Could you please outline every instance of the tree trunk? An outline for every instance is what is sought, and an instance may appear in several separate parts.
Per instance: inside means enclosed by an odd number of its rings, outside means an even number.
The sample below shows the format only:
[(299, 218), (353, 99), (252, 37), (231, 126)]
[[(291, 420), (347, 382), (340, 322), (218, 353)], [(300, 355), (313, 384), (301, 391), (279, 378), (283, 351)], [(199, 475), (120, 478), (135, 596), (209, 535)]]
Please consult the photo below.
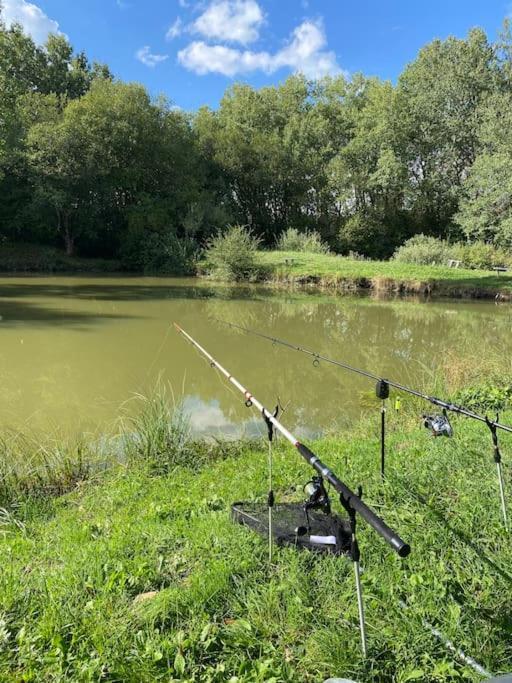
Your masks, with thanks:
[(73, 256), (75, 247), (74, 241), (74, 237), (70, 229), (69, 224), (69, 216), (66, 212), (63, 217), (63, 233), (65, 245), (66, 255), (69, 256)]

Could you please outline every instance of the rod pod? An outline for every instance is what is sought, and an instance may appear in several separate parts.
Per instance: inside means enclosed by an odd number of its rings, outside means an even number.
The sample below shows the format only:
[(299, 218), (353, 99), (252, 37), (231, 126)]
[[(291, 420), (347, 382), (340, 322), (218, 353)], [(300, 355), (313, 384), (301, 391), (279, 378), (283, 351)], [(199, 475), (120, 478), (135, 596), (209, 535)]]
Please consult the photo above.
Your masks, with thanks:
[(499, 445), (496, 425), (499, 424), (499, 417), (497, 414), (495, 422), (491, 421), (486, 417), (486, 423), (491, 433), (493, 448), (494, 463), (496, 463), (500, 498), (501, 508), (505, 530), (509, 530), (504, 486), (502, 464), (502, 459)]
[(381, 478), (384, 479), (385, 475), (385, 457), (386, 451), (385, 446), (386, 424), (386, 406), (385, 402), (389, 395), (390, 391), (388, 382), (383, 379), (377, 380), (376, 389), (376, 397), (382, 400), (381, 407), (381, 423), (380, 421), (381, 429), (380, 450), (381, 460), (380, 464), (381, 470)]
[(306, 445), (301, 443), (285, 426), (264, 407), (262, 403), (219, 363), (203, 347), (178, 325), (174, 323), (175, 328), (209, 361), (211, 367), (219, 370), (226, 378), (232, 384), (243, 394), (247, 408), (253, 406), (266, 416), (282, 436), (294, 446), (302, 457), (321, 475), (325, 478), (338, 493), (342, 495), (354, 509), (386, 542), (401, 558), (409, 555), (411, 547), (394, 531), (341, 480), (335, 475), (333, 471), (318, 458)]
[(274, 427), (292, 444), (296, 447), (301, 456), (317, 471), (328, 480), (333, 487), (340, 495), (340, 502), (349, 516), (351, 527), (351, 556), (354, 566), (360, 628), (362, 653), (366, 658), (367, 648), (364, 607), (360, 577), (360, 552), (356, 535), (356, 513), (360, 514), (365, 520), (395, 551), (401, 557), (406, 557), (410, 552), (410, 546), (405, 542), (377, 516), (375, 512), (364, 503), (361, 498), (361, 488), (357, 495), (348, 487), (306, 446), (298, 441), (278, 420), (276, 416), (271, 413), (242, 385), (199, 344), (184, 330), (174, 323), (175, 327), (201, 354), (207, 358), (212, 368), (216, 368), (244, 395), (246, 407), (256, 407), (264, 417), (266, 424), (270, 423)]
[[(274, 426), (270, 419), (265, 415), (265, 411), (262, 411), (262, 415), (268, 430), (268, 481), (269, 485), (268, 498), (268, 549), (269, 565), (272, 565), (273, 543), (272, 539), (273, 523), (273, 519), (272, 518), (275, 499), (273, 488), (273, 452), (272, 445), (274, 434)], [(277, 405), (272, 416), (276, 418), (279, 412), (279, 405)]]

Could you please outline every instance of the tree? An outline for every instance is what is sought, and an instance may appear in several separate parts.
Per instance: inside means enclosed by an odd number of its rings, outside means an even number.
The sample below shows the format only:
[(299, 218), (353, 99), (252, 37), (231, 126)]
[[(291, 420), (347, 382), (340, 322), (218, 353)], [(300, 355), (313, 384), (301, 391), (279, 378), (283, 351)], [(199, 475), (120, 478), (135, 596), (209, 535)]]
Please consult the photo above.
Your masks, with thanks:
[(482, 124), (479, 130), (479, 139), (482, 152), (477, 157), (463, 185), (464, 192), (456, 219), (466, 237), (470, 240), (478, 239), (508, 248), (512, 248), (512, 96), (507, 93), (500, 93), (489, 99), (482, 111)]
[(217, 112), (201, 109), (193, 121), (197, 133), (201, 150), (221, 172), (228, 186), (234, 213), (240, 222), (250, 226), (269, 243), (273, 242), (282, 230), (290, 225), (306, 226), (318, 220), (322, 191), (326, 184), (324, 155), (332, 146), (332, 141), (328, 139), (328, 124), (315, 108), (316, 84), (309, 83), (301, 76), (290, 78), (280, 86), (264, 88), (258, 91), (246, 85), (235, 85), (225, 95)]
[(397, 144), (396, 119), (396, 95), (391, 83), (357, 76), (350, 86), (345, 102), (345, 117), (350, 123), (348, 128), (350, 132), (346, 143), (340, 147), (330, 163), (330, 184), (339, 208), (341, 223), (338, 246), (345, 252), (351, 249), (373, 256), (385, 256), (390, 254), (407, 232), (404, 227), (408, 176), (407, 168), (400, 159), (400, 149)]
[(481, 29), (473, 29), (464, 41), (450, 36), (446, 41), (435, 40), (421, 50), (416, 60), (407, 67), (399, 79), (397, 92), (398, 100), (397, 119), (400, 124), (402, 160), (408, 167), (410, 176), (411, 208), (417, 218), (418, 230), (442, 235), (448, 231), (457, 207), (461, 186), (478, 153), (478, 132), (481, 121), (481, 104), (496, 89), (497, 77), (494, 50)]
[[(43, 106), (44, 96), (52, 93), (58, 97), (51, 105), (63, 108), (67, 101), (82, 96), (94, 80), (111, 78), (108, 68), (97, 64), (90, 67), (84, 54), (74, 56), (72, 48), (65, 37), (50, 35), (45, 45), (40, 47), (16, 24), (7, 29), (2, 22), (0, 13), (0, 196), (4, 199), (0, 205), (0, 231), (11, 239), (20, 236), (24, 239), (42, 239), (40, 211), (33, 211), (33, 193), (29, 181), (24, 147), (27, 127), (32, 121), (34, 114), (27, 116), (29, 101), (37, 111), (38, 106)], [(52, 231), (47, 229), (47, 237), (51, 237)], [(23, 234), (19, 229), (23, 225)]]
[(56, 231), (62, 235), (68, 255), (74, 253), (77, 238), (86, 232), (91, 239), (98, 231), (107, 231), (108, 224), (101, 226), (98, 218), (105, 212), (137, 215), (141, 208), (149, 226), (173, 222), (179, 211), (185, 211), (188, 175), (184, 170), (190, 159), (187, 149), (188, 124), (182, 115), (172, 111), (162, 102), (152, 103), (145, 89), (138, 85), (109, 82), (95, 81), (89, 90), (81, 99), (68, 102), (60, 113), (57, 100), (52, 114), (43, 106), (44, 117), (29, 128), (27, 138), (27, 155), (39, 197), (52, 206), (56, 217)]

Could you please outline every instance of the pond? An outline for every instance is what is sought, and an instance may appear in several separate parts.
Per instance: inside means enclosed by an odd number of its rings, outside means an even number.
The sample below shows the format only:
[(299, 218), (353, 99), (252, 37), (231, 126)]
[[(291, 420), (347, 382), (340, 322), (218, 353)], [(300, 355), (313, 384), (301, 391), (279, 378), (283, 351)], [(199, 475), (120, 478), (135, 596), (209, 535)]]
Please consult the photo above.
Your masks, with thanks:
[(0, 279), (0, 424), (3, 429), (12, 428), (77, 431), (111, 429), (120, 415), (131, 410), (135, 393), (150, 394), (159, 380), (172, 386), (176, 400), (183, 401), (196, 434), (261, 434), (263, 420), (243, 406), (243, 398), (219, 376), (171, 326), (175, 320), (204, 346), (270, 409), (279, 401), (286, 409), (282, 420), (302, 437), (312, 437), (328, 429), (345, 427), (376, 406), (372, 381), (322, 363), (316, 368), (308, 357), (234, 331), (218, 323), (216, 319), (232, 321), (300, 344), (332, 357), (417, 388), (434, 391), (436, 373), (450, 372), (450, 364), (490, 348), (509, 359), (512, 307), (488, 302), (380, 300), (359, 296), (336, 296), (248, 287), (216, 286), (192, 279), (104, 277), (12, 277)]

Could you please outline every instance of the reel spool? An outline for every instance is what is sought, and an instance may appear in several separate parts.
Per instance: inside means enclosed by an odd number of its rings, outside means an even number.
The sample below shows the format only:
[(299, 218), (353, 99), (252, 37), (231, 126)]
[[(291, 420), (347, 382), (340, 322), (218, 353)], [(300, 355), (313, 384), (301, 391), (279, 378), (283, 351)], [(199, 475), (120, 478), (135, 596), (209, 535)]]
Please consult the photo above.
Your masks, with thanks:
[(425, 415), (422, 416), (424, 422), (424, 426), (431, 431), (432, 435), (436, 438), (440, 436), (444, 436), (449, 438), (453, 436), (453, 428), (448, 418), (446, 410), (443, 410), (443, 414), (431, 416)]

